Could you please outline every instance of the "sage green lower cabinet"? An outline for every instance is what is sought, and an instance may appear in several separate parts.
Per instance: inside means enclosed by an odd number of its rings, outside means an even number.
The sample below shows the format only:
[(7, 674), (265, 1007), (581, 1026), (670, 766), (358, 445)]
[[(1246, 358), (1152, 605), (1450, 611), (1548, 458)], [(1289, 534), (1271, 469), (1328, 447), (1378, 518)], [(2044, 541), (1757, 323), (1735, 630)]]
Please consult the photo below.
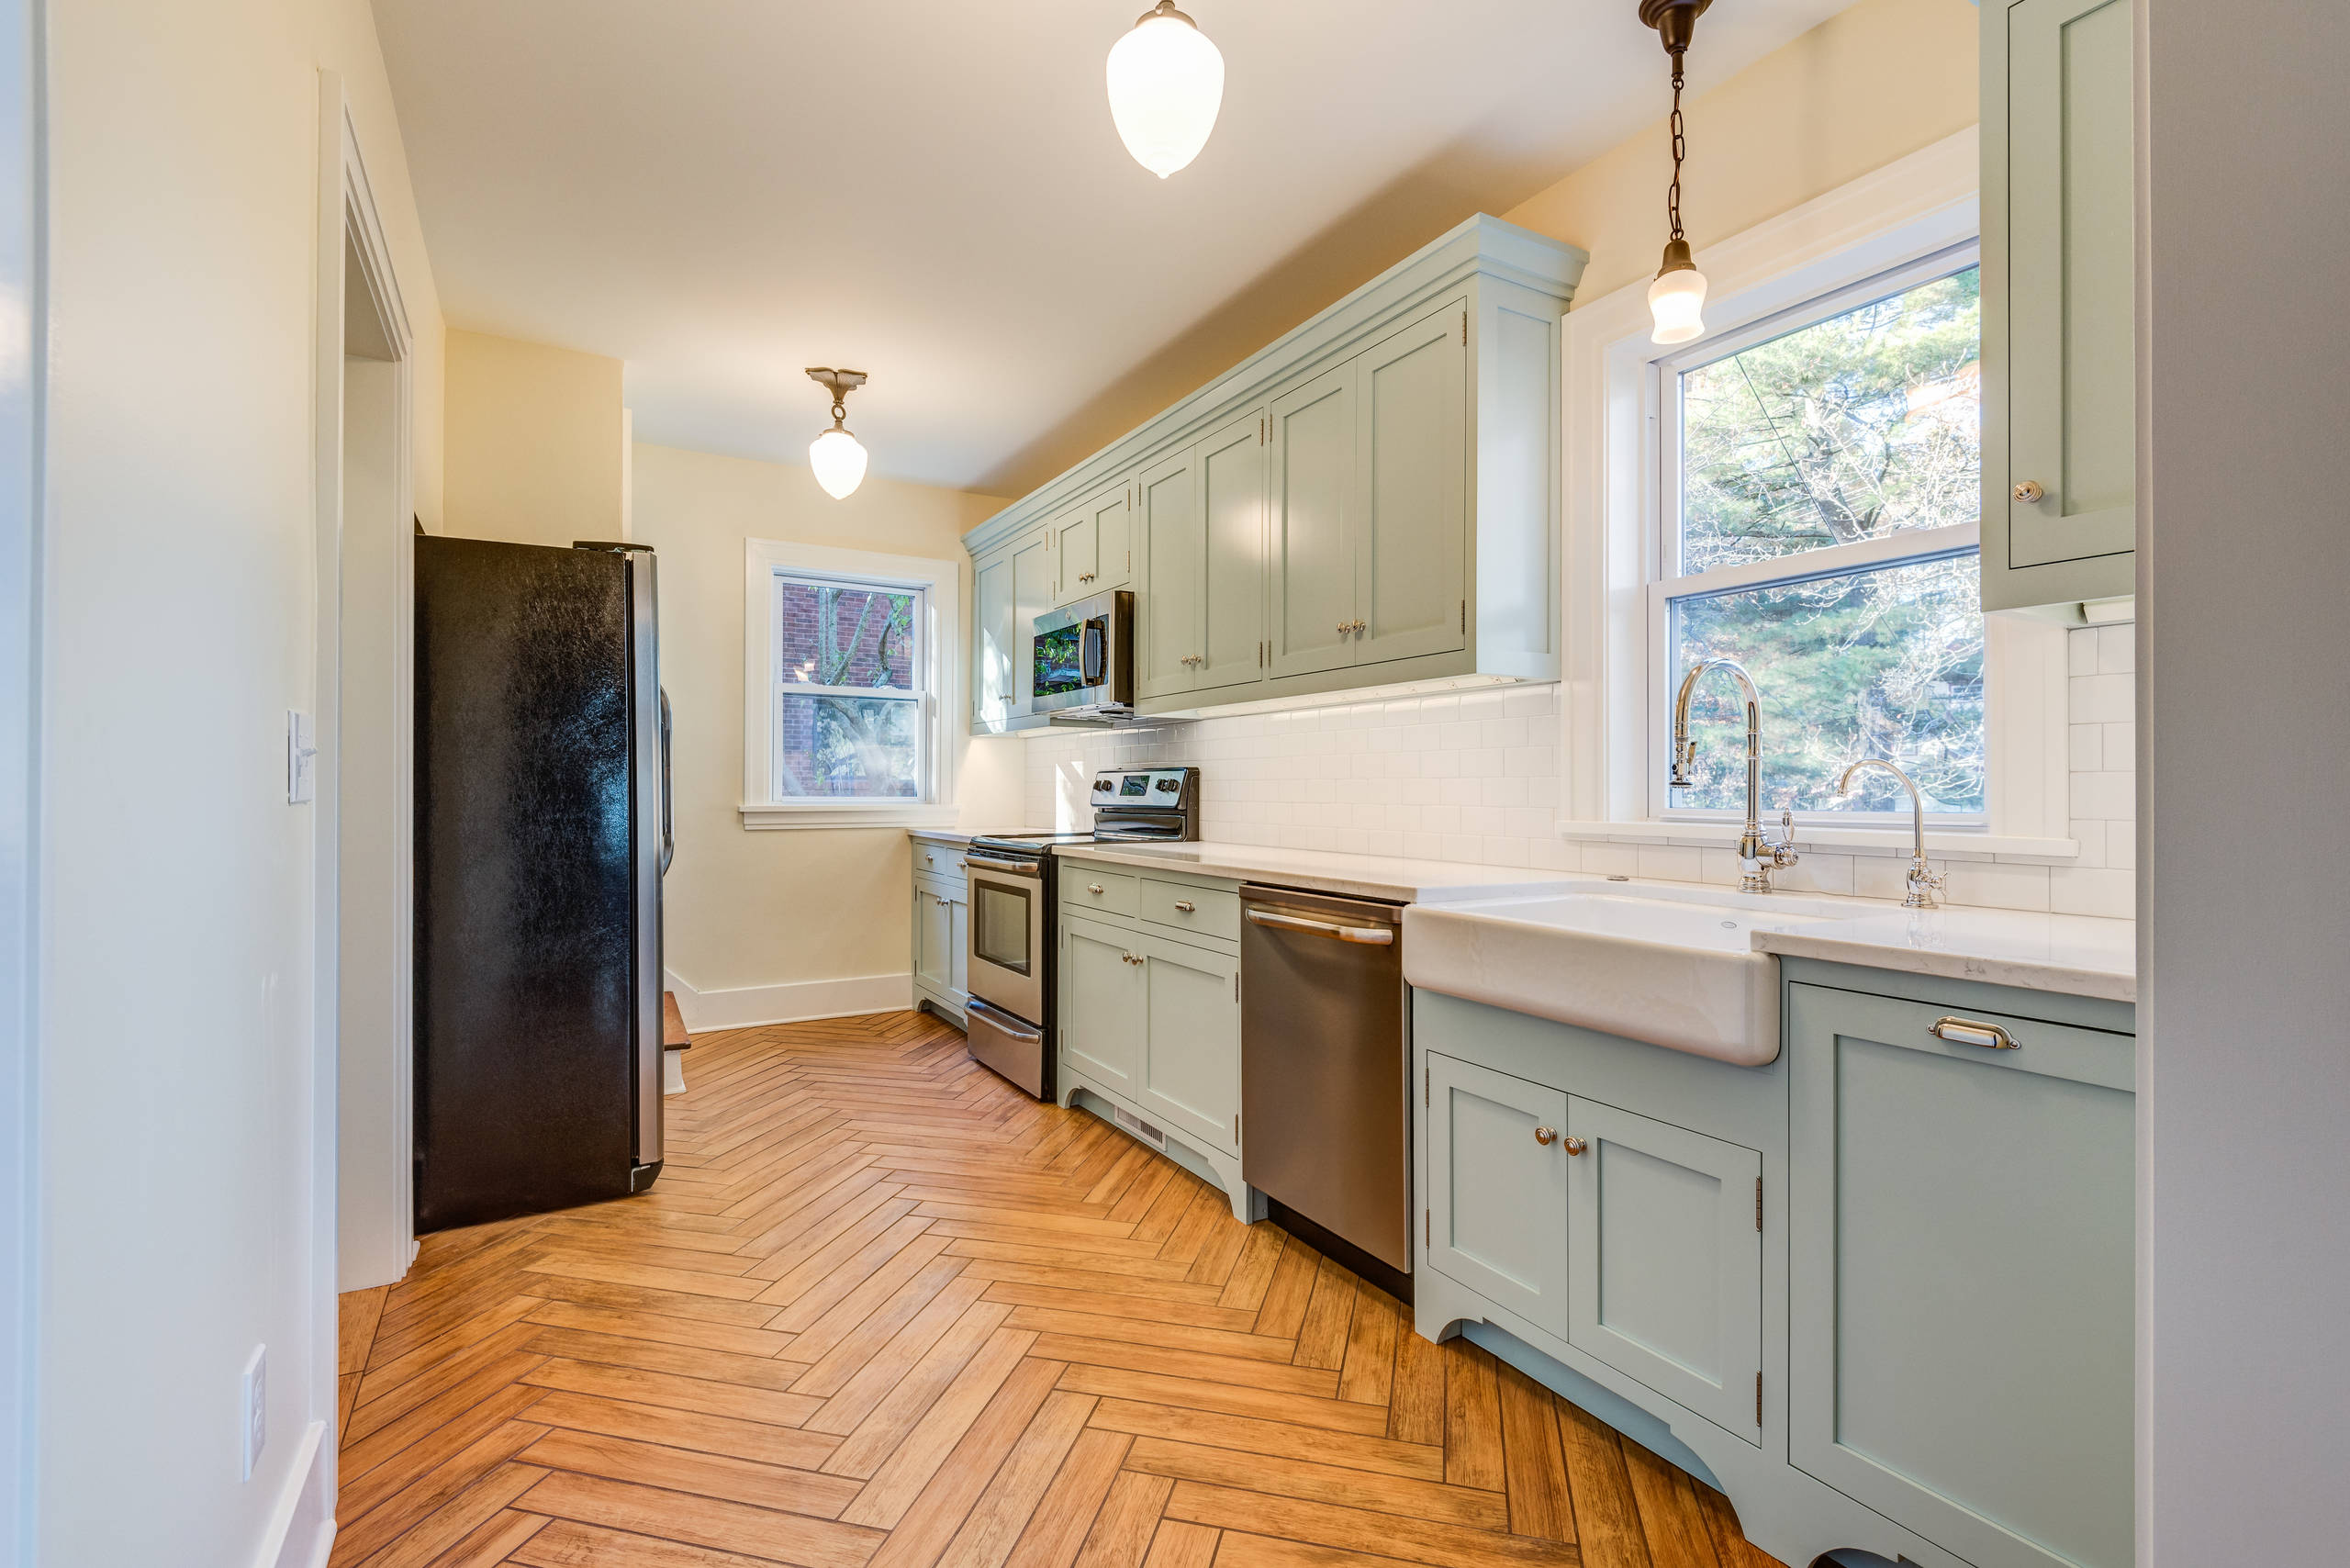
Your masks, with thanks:
[(1759, 1152), (1576, 1096), (1567, 1107), (1566, 1131), (1581, 1150), (1568, 1159), (1568, 1342), (1751, 1442), (1761, 1441), (1762, 1313), (1762, 1158)]
[(916, 841), (913, 858), (917, 868), (912, 879), (911, 923), (912, 989), (915, 1002), (962, 1024), (968, 1002), (968, 892), (967, 879), (957, 868), (959, 854), (942, 841)]
[[(1237, 884), (1211, 879), (1158, 876), (1065, 857), (1058, 870), (1066, 905), (1058, 917), (1058, 1096), (1065, 1105), (1091, 1094), (1094, 1110), (1125, 1113), (1141, 1123), (1143, 1137), (1161, 1136), (1170, 1157), (1219, 1185), (1242, 1220), (1257, 1218), (1241, 1170), (1240, 965), (1237, 938), (1169, 922), (1214, 919), (1225, 902), (1237, 902)], [(1076, 913), (1067, 905), (1088, 887), (1102, 890), (1097, 901)]]
[(1063, 916), (1060, 935), (1060, 1052), (1063, 1058), (1104, 1086), (1129, 1097), (1134, 1093), (1140, 987), (1129, 934), (1116, 928)]
[(1135, 941), (1142, 994), (1136, 1097), (1145, 1113), (1170, 1129), (1183, 1129), (1237, 1157), (1239, 1148), (1240, 1058), (1238, 958), (1146, 935)]
[(1428, 1266), (1564, 1338), (1568, 1323), (1568, 1163), (1557, 1138), (1567, 1119), (1567, 1096), (1558, 1090), (1447, 1056), (1431, 1054), (1425, 1063), (1426, 1209), (1425, 1250)]
[(1970, 1010), (1967, 1019), (2000, 1025), (2017, 1043), (2011, 1050), (1943, 1042), (1930, 1029), (1952, 1008), (1799, 983), (1789, 988), (1793, 1149), (1791, 1455), (1803, 1469), (1975, 1563), (2126, 1568), (2132, 1559), (2133, 1043), (2132, 1036)]
[[(1756, 1547), (1797, 1568), (1841, 1551), (1934, 1568), (2129, 1568), (2132, 1551), (2134, 1010), (2127, 1004), (1803, 959), (1780, 959), (1785, 1048), (1774, 1062), (1744, 1069), (1421, 990), (1412, 994), (1413, 1051), (1423, 1091), (1413, 1130), (1416, 1181), (1425, 1212), (1415, 1275), (1414, 1327), (1432, 1340), (1461, 1333), (1651, 1450), (1718, 1484)], [(1944, 1018), (1999, 1026), (2015, 1049), (1946, 1042), (1932, 1031)]]

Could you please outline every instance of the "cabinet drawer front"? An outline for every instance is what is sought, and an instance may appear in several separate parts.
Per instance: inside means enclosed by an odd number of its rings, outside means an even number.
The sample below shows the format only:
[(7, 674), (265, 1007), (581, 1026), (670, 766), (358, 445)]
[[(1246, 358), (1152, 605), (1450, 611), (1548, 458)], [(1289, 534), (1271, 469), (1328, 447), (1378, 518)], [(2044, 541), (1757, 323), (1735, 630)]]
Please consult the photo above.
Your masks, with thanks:
[(915, 841), (912, 853), (913, 868), (917, 877), (925, 877), (958, 889), (968, 885), (968, 871), (963, 863), (964, 851), (957, 846)]
[(1800, 983), (1790, 986), (1791, 1459), (1801, 1468), (1975, 1564), (2126, 1568), (2132, 1559), (2134, 1043), (2130, 1037), (1969, 1009), (1963, 1018), (2003, 1030), (2012, 1048), (1950, 1042), (1931, 1031), (1953, 1009)]
[(1238, 939), (1240, 924), (1239, 901), (1237, 892), (1163, 881), (1144, 877), (1140, 883), (1140, 915), (1144, 920), (1234, 942)]
[(1581, 1147), (1568, 1158), (1570, 1342), (1752, 1443), (1762, 1440), (1756, 1394), (1762, 1365), (1762, 1236), (1758, 1228), (1761, 1153), (1591, 1101), (1572, 1097), (1566, 1127)]
[(1069, 913), (1098, 912), (1134, 917), (1138, 908), (1137, 886), (1139, 879), (1130, 874), (1121, 874), (1079, 861), (1061, 866), (1058, 886), (1062, 908)]
[(1431, 1054), (1427, 1058), (1427, 1186), (1424, 1242), (1429, 1266), (1563, 1338), (1567, 1336), (1566, 1156), (1559, 1140), (1566, 1126), (1567, 1096), (1559, 1091), (1450, 1058)]

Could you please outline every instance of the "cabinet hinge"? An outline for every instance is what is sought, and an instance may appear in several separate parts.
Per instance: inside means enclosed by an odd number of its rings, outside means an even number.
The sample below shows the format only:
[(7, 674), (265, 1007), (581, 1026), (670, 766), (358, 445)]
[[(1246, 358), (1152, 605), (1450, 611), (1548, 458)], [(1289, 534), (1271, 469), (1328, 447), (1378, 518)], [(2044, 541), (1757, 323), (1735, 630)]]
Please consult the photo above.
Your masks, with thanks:
[(1424, 1067), (1424, 1108), (1430, 1104), (1432, 1070)]
[[(1236, 972), (1234, 979), (1235, 998), (1237, 1003), (1240, 999), (1240, 976)], [(1759, 1194), (1758, 1196), (1758, 1211), (1759, 1209)]]
[(1762, 1372), (1757, 1372), (1755, 1386), (1755, 1423), (1759, 1428), (1763, 1422), (1762, 1406)]
[(1464, 309), (1461, 314), (1461, 320), (1460, 329), (1462, 344), (1466, 346), (1468, 334), (1468, 312)]
[(1236, 1113), (1235, 1121), (1234, 1142), (1239, 1144), (1240, 1138), (1241, 1116)]
[(1269, 419), (1260, 419), (1260, 444), (1266, 444), (1269, 438)]
[(1460, 601), (1460, 630), (1464, 635), (1466, 631), (1465, 602), (1465, 598)]
[(1432, 1215), (1430, 1210), (1424, 1209), (1424, 1244), (1432, 1248)]
[(1755, 1208), (1754, 1215), (1755, 1227), (1759, 1233), (1763, 1227), (1762, 1193), (1762, 1179), (1758, 1177), (1755, 1185)]

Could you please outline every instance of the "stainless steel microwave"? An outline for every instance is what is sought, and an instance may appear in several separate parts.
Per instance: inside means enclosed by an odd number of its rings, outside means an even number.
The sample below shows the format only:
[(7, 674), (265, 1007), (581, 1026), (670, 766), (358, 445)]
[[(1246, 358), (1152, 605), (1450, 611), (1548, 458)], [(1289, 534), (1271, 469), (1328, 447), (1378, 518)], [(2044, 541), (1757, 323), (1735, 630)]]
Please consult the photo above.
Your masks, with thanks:
[(1132, 717), (1135, 696), (1134, 651), (1134, 595), (1126, 590), (1112, 590), (1069, 605), (1035, 619), (1032, 650), (1032, 711), (1067, 716), (1116, 719)]

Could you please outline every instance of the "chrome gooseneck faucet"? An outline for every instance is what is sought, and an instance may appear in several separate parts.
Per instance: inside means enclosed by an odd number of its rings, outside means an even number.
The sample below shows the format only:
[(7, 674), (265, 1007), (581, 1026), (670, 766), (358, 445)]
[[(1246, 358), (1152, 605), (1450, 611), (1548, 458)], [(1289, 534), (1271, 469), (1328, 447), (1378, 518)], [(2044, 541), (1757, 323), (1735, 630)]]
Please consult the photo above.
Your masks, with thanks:
[(1742, 869), (1740, 891), (1758, 893), (1772, 892), (1772, 871), (1796, 864), (1800, 857), (1792, 848), (1792, 811), (1782, 812), (1781, 836), (1775, 843), (1765, 837), (1758, 821), (1760, 806), (1760, 699), (1754, 681), (1740, 663), (1725, 655), (1707, 658), (1692, 667), (1681, 684), (1675, 704), (1670, 784), (1684, 789), (1693, 783), (1689, 771), (1695, 759), (1695, 745), (1689, 735), (1689, 706), (1695, 688), (1707, 670), (1719, 668), (1733, 676), (1742, 689), (1746, 703), (1746, 816), (1738, 851)]
[(1897, 765), (1881, 758), (1868, 758), (1852, 764), (1844, 773), (1836, 790), (1839, 796), (1851, 794), (1854, 777), (1865, 768), (1879, 768), (1889, 774), (1908, 791), (1913, 809), (1913, 857), (1908, 875), (1904, 907), (1927, 908), (1936, 905), (1936, 894), (1943, 883), (1943, 877), (1931, 871), (1924, 850), (1921, 796), (1915, 783)]

